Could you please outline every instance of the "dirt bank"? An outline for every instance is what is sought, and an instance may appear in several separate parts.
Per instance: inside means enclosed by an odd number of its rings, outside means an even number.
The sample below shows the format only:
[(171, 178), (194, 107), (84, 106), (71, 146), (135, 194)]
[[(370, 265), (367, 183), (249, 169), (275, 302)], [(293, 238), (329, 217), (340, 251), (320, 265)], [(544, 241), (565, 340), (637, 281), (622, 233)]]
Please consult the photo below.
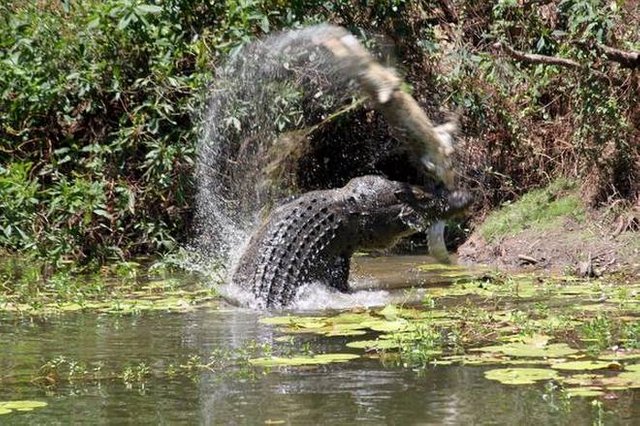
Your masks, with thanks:
[[(478, 225), (472, 235), (458, 250), (460, 262), (466, 264), (485, 264), (507, 269), (522, 268), (541, 269), (584, 276), (597, 276), (615, 273), (623, 273), (635, 278), (640, 277), (640, 206), (633, 206), (614, 213), (611, 208), (599, 210), (590, 210), (579, 204), (553, 217), (544, 216), (526, 223), (531, 212), (540, 206), (539, 200), (533, 204), (524, 199), (507, 207), (494, 212), (482, 223)], [(496, 231), (496, 221), (502, 228)], [(565, 192), (564, 198), (574, 196)], [(556, 202), (562, 198), (550, 197)], [(551, 192), (546, 188), (545, 197)], [(543, 209), (554, 210), (547, 205)]]

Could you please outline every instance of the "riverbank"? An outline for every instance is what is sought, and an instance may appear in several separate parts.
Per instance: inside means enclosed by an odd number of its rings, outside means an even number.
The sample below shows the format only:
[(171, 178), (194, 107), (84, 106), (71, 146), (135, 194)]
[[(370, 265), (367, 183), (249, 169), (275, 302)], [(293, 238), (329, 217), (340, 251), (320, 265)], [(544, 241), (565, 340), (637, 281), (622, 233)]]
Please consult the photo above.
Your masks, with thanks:
[(632, 206), (614, 202), (605, 208), (593, 209), (585, 204), (581, 187), (574, 182), (559, 180), (545, 188), (532, 191), (513, 203), (505, 205), (489, 214), (476, 228), (469, 238), (458, 250), (459, 259), (462, 264), (485, 264), (506, 270), (523, 269), (535, 269), (587, 277), (596, 277), (615, 273), (633, 277), (640, 276), (640, 205)]

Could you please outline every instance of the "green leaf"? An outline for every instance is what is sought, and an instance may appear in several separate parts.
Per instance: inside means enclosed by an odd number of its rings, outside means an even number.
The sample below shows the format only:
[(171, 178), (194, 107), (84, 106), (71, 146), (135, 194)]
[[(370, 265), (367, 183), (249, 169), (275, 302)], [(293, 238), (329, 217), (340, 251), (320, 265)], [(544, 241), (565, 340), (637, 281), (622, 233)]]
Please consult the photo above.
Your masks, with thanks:
[(131, 21), (135, 22), (137, 21), (137, 17), (132, 13), (130, 13), (119, 20), (117, 27), (120, 31), (126, 29)]
[(146, 4), (148, 5), (140, 5), (136, 7), (136, 12), (137, 12), (142, 15), (149, 14), (157, 14), (163, 11), (162, 7), (156, 5), (152, 5)]
[(98, 216), (100, 216), (106, 218), (110, 220), (112, 219), (112, 215), (108, 212), (106, 210), (100, 209), (96, 209), (92, 212)]

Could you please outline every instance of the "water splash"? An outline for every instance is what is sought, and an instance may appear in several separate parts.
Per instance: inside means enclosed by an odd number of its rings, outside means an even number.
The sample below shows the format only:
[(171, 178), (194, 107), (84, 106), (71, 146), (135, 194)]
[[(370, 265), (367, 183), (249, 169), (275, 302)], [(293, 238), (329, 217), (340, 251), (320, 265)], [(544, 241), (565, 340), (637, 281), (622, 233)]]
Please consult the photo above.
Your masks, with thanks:
[[(291, 304), (287, 306), (286, 311), (321, 311), (329, 309), (342, 310), (357, 308), (367, 308), (383, 306), (395, 299), (389, 291), (365, 288), (369, 286), (370, 282), (362, 283), (359, 279), (351, 280), (350, 285), (360, 289), (347, 293), (343, 293), (319, 283), (308, 283), (301, 286)], [(221, 295), (234, 304), (247, 307), (251, 309), (264, 309), (252, 292), (231, 283), (220, 288)]]
[(296, 159), (301, 158), (308, 146), (308, 135), (322, 123), (344, 110), (359, 104), (363, 94), (369, 97), (377, 109), (402, 133), (408, 149), (413, 151), (418, 167), (430, 170), (449, 186), (451, 144), (446, 133), (434, 128), (414, 99), (400, 89), (400, 80), (392, 69), (380, 65), (351, 34), (342, 28), (328, 25), (318, 25), (308, 28), (285, 32), (248, 44), (231, 55), (227, 63), (218, 71), (205, 118), (205, 130), (198, 145), (196, 174), (198, 191), (196, 196), (197, 252), (204, 257), (226, 265), (229, 272), (246, 245), (250, 234), (259, 224), (264, 215), (277, 201), (300, 192), (296, 185)]
[(344, 65), (320, 46), (322, 40), (345, 35), (345, 29), (326, 25), (320, 25), (268, 37), (247, 45), (232, 55), (226, 65), (219, 70), (205, 119), (207, 124), (198, 148), (197, 178), (198, 182), (197, 204), (198, 242), (200, 249), (228, 260), (237, 251), (259, 219), (260, 211), (274, 203), (278, 199), (296, 193), (295, 182), (292, 171), (278, 170), (278, 162), (290, 154), (290, 150), (304, 147), (304, 132), (341, 107), (353, 101), (358, 92), (351, 78), (345, 75)]

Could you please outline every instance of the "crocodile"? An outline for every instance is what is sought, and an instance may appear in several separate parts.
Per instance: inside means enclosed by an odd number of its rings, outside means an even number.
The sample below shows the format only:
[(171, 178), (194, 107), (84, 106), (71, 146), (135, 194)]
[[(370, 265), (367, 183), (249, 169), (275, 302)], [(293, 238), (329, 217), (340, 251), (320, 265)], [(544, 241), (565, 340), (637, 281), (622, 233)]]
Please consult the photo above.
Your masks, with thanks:
[(352, 179), (342, 188), (308, 192), (276, 208), (252, 236), (247, 247), (237, 263), (231, 279), (231, 283), (253, 293), (258, 308), (282, 308), (290, 304), (303, 284), (311, 282), (319, 282), (342, 292), (349, 292), (348, 277), (351, 257), (356, 250), (369, 249), (380, 249), (390, 247), (400, 239), (428, 228), (431, 223), (458, 214), (464, 210), (471, 201), (467, 192), (442, 190), (440, 194), (432, 194), (417, 186), (402, 182), (392, 181), (380, 176), (369, 175)]

